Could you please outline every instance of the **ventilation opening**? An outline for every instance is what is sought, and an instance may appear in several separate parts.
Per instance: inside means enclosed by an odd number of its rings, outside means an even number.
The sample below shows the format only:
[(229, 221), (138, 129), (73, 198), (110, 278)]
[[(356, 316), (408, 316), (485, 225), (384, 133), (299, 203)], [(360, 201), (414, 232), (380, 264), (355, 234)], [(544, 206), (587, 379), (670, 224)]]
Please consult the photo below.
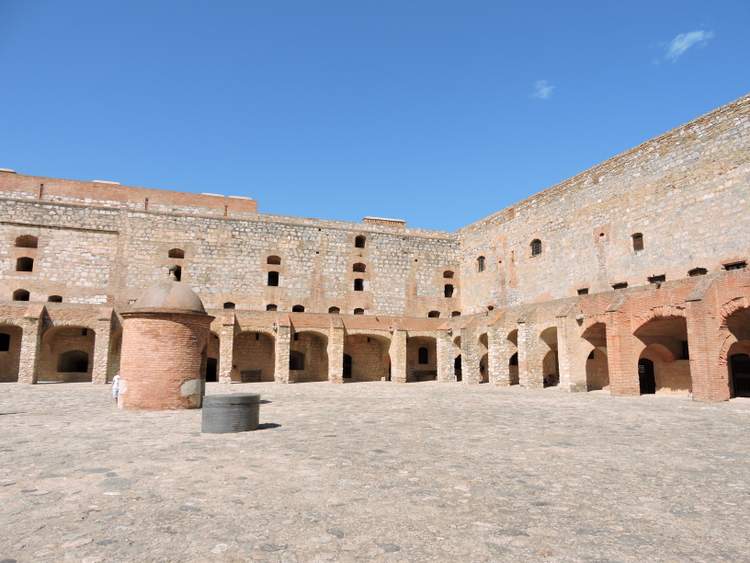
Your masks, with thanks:
[(428, 312), (428, 318), (439, 318), (440, 316), (440, 312), (435, 310)]
[(305, 307), (302, 305), (301, 305), (297, 304), (299, 305), (294, 305), (292, 308), (292, 312), (305, 312)]
[(353, 314), (356, 315), (364, 315), (364, 311), (365, 312), (363, 308), (356, 308), (353, 310)]
[(636, 252), (642, 251), (644, 248), (644, 237), (642, 233), (634, 233), (632, 236), (632, 242), (633, 250)]
[(14, 291), (12, 297), (13, 301), (29, 301), (30, 295), (29, 291), (21, 289)]
[(277, 311), (277, 305), (275, 304), (267, 304), (266, 307), (266, 311)]
[(457, 317), (461, 316), (461, 312), (459, 311), (454, 311), (451, 313), (451, 317)]
[(226, 302), (223, 304), (223, 308), (226, 309), (235, 309), (236, 307), (236, 306), (234, 302)]
[(706, 268), (698, 267), (692, 269), (688, 271), (688, 276), (693, 277), (705, 275), (709, 272)]
[(366, 237), (362, 235), (359, 235), (355, 237), (355, 247), (358, 248), (365, 248), (366, 242)]
[(656, 275), (648, 277), (648, 282), (653, 284), (662, 283), (666, 281), (666, 275), (662, 274), (663, 275)]
[(34, 260), (29, 257), (19, 257), (16, 262), (16, 271), (23, 272), (32, 272), (33, 268)]
[(63, 302), (63, 300), (62, 296), (58, 295), (50, 295), (48, 298), (48, 302), (52, 302), (59, 303)]
[(57, 371), (60, 373), (84, 373), (88, 372), (89, 361), (89, 357), (87, 353), (82, 351), (75, 350), (62, 353), (58, 358)]
[(267, 257), (266, 263), (270, 265), (279, 265), (281, 264), (281, 260), (280, 256), (272, 255)]
[(279, 272), (275, 271), (269, 271), (267, 277), (267, 285), (271, 287), (277, 287), (279, 284)]
[(729, 271), (745, 269), (747, 265), (746, 261), (738, 261), (729, 263), (723, 265), (723, 268), (727, 271)]
[(328, 311), (329, 314), (340, 314), (340, 308), (335, 306), (329, 308)]
[(168, 258), (175, 259), (184, 259), (185, 255), (185, 251), (183, 249), (177, 248), (173, 248), (168, 251)]
[(454, 272), (452, 271), (444, 271), (443, 274), (443, 278), (448, 279), (452, 279), (454, 276)]
[(614, 290), (618, 290), (627, 288), (628, 287), (628, 283), (626, 282), (620, 282), (612, 285), (612, 287)]
[(15, 246), (23, 248), (38, 248), (38, 241), (37, 237), (30, 235), (23, 235), (15, 238)]
[(577, 290), (577, 294), (580, 295), (585, 295), (589, 294), (589, 288), (580, 288)]

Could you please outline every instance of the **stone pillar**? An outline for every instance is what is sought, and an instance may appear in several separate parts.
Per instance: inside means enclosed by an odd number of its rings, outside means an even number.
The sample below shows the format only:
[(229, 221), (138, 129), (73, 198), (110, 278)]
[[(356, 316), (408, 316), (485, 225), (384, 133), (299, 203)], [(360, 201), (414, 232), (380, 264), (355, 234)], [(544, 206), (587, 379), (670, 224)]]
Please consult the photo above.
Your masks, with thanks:
[(442, 382), (455, 382), (453, 345), (452, 334), (447, 331), (440, 331), (436, 333), (437, 372), (437, 381)]
[(407, 336), (406, 331), (397, 329), (393, 331), (389, 352), (391, 363), (391, 381), (398, 383), (407, 383)]
[(490, 326), (487, 331), (488, 343), (488, 368), (489, 382), (499, 386), (510, 386), (509, 358), (512, 353), (508, 354), (508, 345), (510, 343), (505, 336), (504, 331), (498, 327), (494, 326)]
[(92, 383), (99, 384), (106, 384), (110, 354), (111, 331), (112, 319), (111, 320), (112, 311), (110, 308), (107, 314), (103, 315), (97, 322), (95, 328), (95, 339), (93, 359), (92, 379)]
[(533, 373), (533, 368), (531, 364), (531, 355), (533, 352), (531, 340), (531, 335), (532, 329), (526, 321), (518, 321), (518, 359), (519, 381), (520, 386), (526, 388), (543, 388), (543, 375)]
[(343, 383), (343, 368), (344, 346), (345, 330), (342, 324), (341, 326), (332, 326), (329, 333), (327, 352), (328, 354), (328, 380), (332, 383)]
[(606, 336), (607, 342), (608, 367), (610, 383), (610, 391), (612, 395), (640, 395), (640, 388), (638, 373), (638, 359), (635, 353), (636, 348), (635, 343), (636, 337), (632, 335), (629, 318), (625, 313), (612, 311), (607, 313), (608, 317)]
[(481, 357), (479, 353), (478, 331), (474, 327), (468, 326), (461, 329), (461, 344), (462, 366), (462, 382), (469, 384), (480, 384), (482, 378), (480, 370), (480, 365)]
[(290, 369), (289, 371), (291, 335), (291, 328), (289, 324), (280, 324), (277, 328), (275, 342), (275, 358), (274, 381), (277, 383), (281, 383), (285, 384), (289, 383)]
[(689, 353), (689, 359), (693, 398), (702, 401), (722, 401), (730, 399), (729, 373), (727, 366), (720, 363), (720, 350), (718, 345), (720, 341), (717, 337), (720, 323), (715, 312), (709, 309), (709, 304), (702, 300), (687, 301), (686, 313)]
[(562, 389), (571, 392), (584, 392), (587, 390), (585, 378), (585, 368), (583, 371), (583, 381), (581, 384), (580, 374), (572, 374), (573, 368), (576, 364), (574, 360), (577, 348), (576, 345), (578, 337), (575, 333), (575, 329), (572, 324), (574, 321), (566, 316), (560, 316), (556, 318), (557, 334), (557, 353), (559, 377), (559, 384)]
[(224, 319), (221, 326), (219, 338), (219, 382), (228, 384), (232, 382), (233, 359), (235, 328), (235, 319), (234, 314), (230, 314), (231, 319)]
[(22, 332), (18, 378), (18, 383), (33, 384), (37, 383), (37, 363), (41, 352), (42, 330), (42, 326), (41, 317), (24, 317), (21, 324)]

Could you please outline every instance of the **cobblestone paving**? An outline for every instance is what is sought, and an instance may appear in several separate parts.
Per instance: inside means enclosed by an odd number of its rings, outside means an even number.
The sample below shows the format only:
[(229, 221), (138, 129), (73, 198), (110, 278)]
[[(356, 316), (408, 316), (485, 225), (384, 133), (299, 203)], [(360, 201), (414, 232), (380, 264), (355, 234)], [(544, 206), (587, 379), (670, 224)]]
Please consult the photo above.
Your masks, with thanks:
[(422, 561), (545, 560), (628, 561), (747, 560), (750, 526), (750, 401), (708, 405), (675, 398), (614, 398), (602, 393), (580, 394), (433, 383), (398, 385), (387, 383), (332, 384), (316, 383), (284, 386), (272, 384), (209, 385), (208, 393), (256, 391), (268, 402), (260, 406), (263, 430), (231, 435), (200, 435), (200, 411), (142, 413), (117, 411), (109, 399), (109, 387), (80, 384), (24, 386), (0, 384), (0, 558), (22, 561), (242, 560), (297, 561)]

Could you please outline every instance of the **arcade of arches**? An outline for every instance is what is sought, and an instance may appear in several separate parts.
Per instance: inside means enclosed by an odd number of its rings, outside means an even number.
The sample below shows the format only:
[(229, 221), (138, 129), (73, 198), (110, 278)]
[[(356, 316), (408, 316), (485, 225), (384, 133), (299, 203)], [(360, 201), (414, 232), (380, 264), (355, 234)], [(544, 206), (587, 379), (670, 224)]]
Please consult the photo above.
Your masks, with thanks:
[[(750, 275), (737, 271), (715, 281), (711, 293), (704, 288), (705, 298), (695, 299), (694, 282), (686, 282), (680, 291), (658, 294), (651, 290), (635, 291), (615, 309), (581, 299), (545, 306), (442, 319), (387, 319), (336, 314), (218, 311), (204, 352), (203, 375), (207, 381), (300, 383), (320, 381), (341, 382), (373, 381), (490, 383), (501, 386), (519, 385), (526, 388), (554, 388), (564, 391), (604, 391), (616, 395), (681, 395), (711, 401), (750, 395)], [(59, 314), (66, 304), (41, 305), (36, 315), (0, 316), (0, 382), (107, 382), (119, 371), (122, 330), (118, 314), (110, 309), (91, 312), (80, 306), (78, 321), (73, 314)]]

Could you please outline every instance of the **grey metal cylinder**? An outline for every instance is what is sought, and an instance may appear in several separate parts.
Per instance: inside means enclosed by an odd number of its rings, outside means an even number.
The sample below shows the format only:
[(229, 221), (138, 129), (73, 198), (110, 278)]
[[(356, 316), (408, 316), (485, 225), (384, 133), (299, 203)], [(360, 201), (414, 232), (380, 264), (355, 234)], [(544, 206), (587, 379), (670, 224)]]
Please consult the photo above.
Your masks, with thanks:
[(249, 431), (257, 429), (259, 422), (259, 414), (260, 394), (224, 394), (205, 396), (203, 400), (202, 419), (202, 433), (227, 433)]

